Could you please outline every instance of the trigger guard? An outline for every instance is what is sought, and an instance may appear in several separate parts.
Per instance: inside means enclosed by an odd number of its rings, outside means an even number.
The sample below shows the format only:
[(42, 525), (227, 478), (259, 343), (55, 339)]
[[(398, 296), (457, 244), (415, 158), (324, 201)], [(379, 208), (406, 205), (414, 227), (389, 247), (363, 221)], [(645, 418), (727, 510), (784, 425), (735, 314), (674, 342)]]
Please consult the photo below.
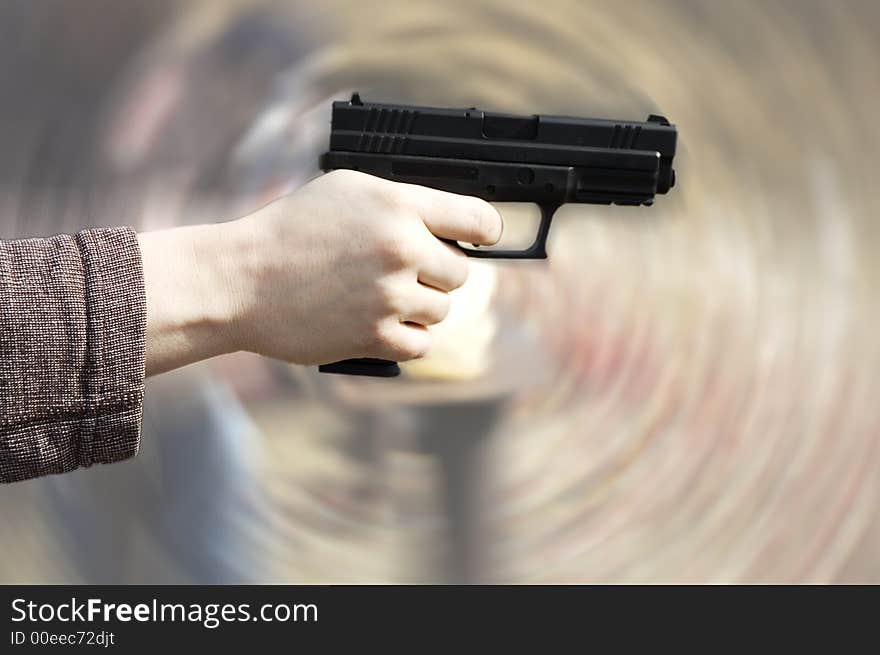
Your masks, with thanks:
[[(539, 205), (541, 216), (537, 234), (533, 243), (526, 248), (521, 250), (499, 249), (495, 250), (489, 249), (478, 250), (465, 247), (455, 240), (445, 239), (441, 240), (454, 246), (463, 252), (469, 257), (484, 259), (547, 259), (546, 242), (549, 235), (550, 224), (555, 213), (561, 205)], [(475, 243), (475, 248), (480, 248)]]

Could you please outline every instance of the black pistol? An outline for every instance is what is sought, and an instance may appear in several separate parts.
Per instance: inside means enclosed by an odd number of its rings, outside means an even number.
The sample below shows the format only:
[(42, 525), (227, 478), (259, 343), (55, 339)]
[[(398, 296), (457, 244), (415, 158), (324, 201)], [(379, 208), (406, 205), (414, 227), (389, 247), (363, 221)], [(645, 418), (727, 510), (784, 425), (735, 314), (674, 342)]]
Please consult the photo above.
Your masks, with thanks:
[[(522, 116), (465, 108), (461, 109), (366, 103), (355, 92), (350, 101), (336, 101), (332, 106), (330, 149), (320, 157), (321, 170), (352, 169), (388, 179), (501, 202), (530, 202), (538, 205), (542, 215), (534, 242), (523, 250), (474, 249), (457, 244), (468, 256), (489, 259), (544, 259), (551, 221), (556, 210), (564, 203), (651, 205), (656, 194), (665, 194), (676, 184), (673, 163), (678, 131), (664, 116), (650, 115), (646, 122), (637, 122), (543, 115)], [(399, 375), (398, 363), (363, 357), (319, 366), (321, 372), (388, 377)]]

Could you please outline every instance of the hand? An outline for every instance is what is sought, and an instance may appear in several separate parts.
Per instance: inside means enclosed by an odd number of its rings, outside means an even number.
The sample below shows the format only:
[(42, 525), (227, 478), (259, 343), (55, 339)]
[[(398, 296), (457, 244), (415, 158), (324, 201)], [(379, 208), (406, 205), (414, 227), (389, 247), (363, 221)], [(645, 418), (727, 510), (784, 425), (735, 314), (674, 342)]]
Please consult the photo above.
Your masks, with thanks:
[[(441, 242), (440, 238), (484, 245), (497, 243), (503, 224), (496, 210), (484, 201), (412, 185), (396, 183), (353, 171), (334, 171), (242, 219), (224, 224), (190, 229), (192, 234), (169, 237), (178, 230), (141, 235), (148, 300), (147, 361), (148, 374), (231, 350), (247, 350), (299, 364), (315, 364), (355, 357), (377, 357), (402, 361), (423, 356), (431, 346), (429, 326), (442, 321), (449, 310), (448, 292), (462, 285), (467, 278), (467, 258), (458, 249)], [(198, 306), (199, 321), (162, 319), (172, 301), (158, 297), (170, 288), (177, 301)], [(175, 276), (169, 284), (169, 267), (182, 240), (190, 244), (182, 250), (193, 251), (198, 272)], [(165, 264), (150, 264), (152, 258)]]

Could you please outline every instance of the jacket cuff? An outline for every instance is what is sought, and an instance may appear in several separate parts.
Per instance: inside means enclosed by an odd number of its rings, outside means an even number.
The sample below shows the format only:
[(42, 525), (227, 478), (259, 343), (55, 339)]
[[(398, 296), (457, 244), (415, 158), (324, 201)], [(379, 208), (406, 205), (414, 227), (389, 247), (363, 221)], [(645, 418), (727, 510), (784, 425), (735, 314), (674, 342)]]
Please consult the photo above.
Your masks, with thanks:
[(86, 410), (81, 419), (79, 429), (79, 466), (114, 462), (137, 455), (139, 447), (144, 395), (146, 310), (143, 268), (136, 234), (129, 228), (82, 231), (76, 235), (83, 262), (87, 314), (86, 329), (86, 356), (84, 364), (83, 389)]
[(131, 228), (89, 229), (74, 235), (0, 242), (0, 393), (0, 482), (11, 482), (53, 473), (62, 473), (83, 466), (117, 461), (135, 455), (139, 447), (145, 376), (146, 305), (142, 262), (136, 234)]

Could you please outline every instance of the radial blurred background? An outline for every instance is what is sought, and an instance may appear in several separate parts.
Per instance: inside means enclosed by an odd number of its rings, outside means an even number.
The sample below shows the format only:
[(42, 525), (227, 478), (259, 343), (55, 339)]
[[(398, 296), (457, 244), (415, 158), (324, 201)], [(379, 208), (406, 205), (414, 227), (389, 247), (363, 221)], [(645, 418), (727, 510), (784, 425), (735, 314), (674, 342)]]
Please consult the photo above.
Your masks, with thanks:
[[(348, 1), (238, 2), (2, 0), (0, 7), (0, 238), (45, 235), (95, 225), (127, 224), (146, 229), (235, 218), (312, 178), (328, 136), (330, 102), (358, 90), (366, 100), (642, 120), (650, 113), (664, 113), (679, 127), (678, 185), (651, 208), (566, 206), (554, 225), (548, 262), (474, 266), (473, 280), (457, 295), (438, 353), (394, 381), (340, 379), (242, 353), (149, 380), (141, 454), (130, 461), (0, 488), (0, 583), (792, 582), (880, 582), (880, 248), (876, 153), (880, 150), (880, 4), (871, 1), (671, 2)], [(523, 218), (504, 208), (513, 233)]]

